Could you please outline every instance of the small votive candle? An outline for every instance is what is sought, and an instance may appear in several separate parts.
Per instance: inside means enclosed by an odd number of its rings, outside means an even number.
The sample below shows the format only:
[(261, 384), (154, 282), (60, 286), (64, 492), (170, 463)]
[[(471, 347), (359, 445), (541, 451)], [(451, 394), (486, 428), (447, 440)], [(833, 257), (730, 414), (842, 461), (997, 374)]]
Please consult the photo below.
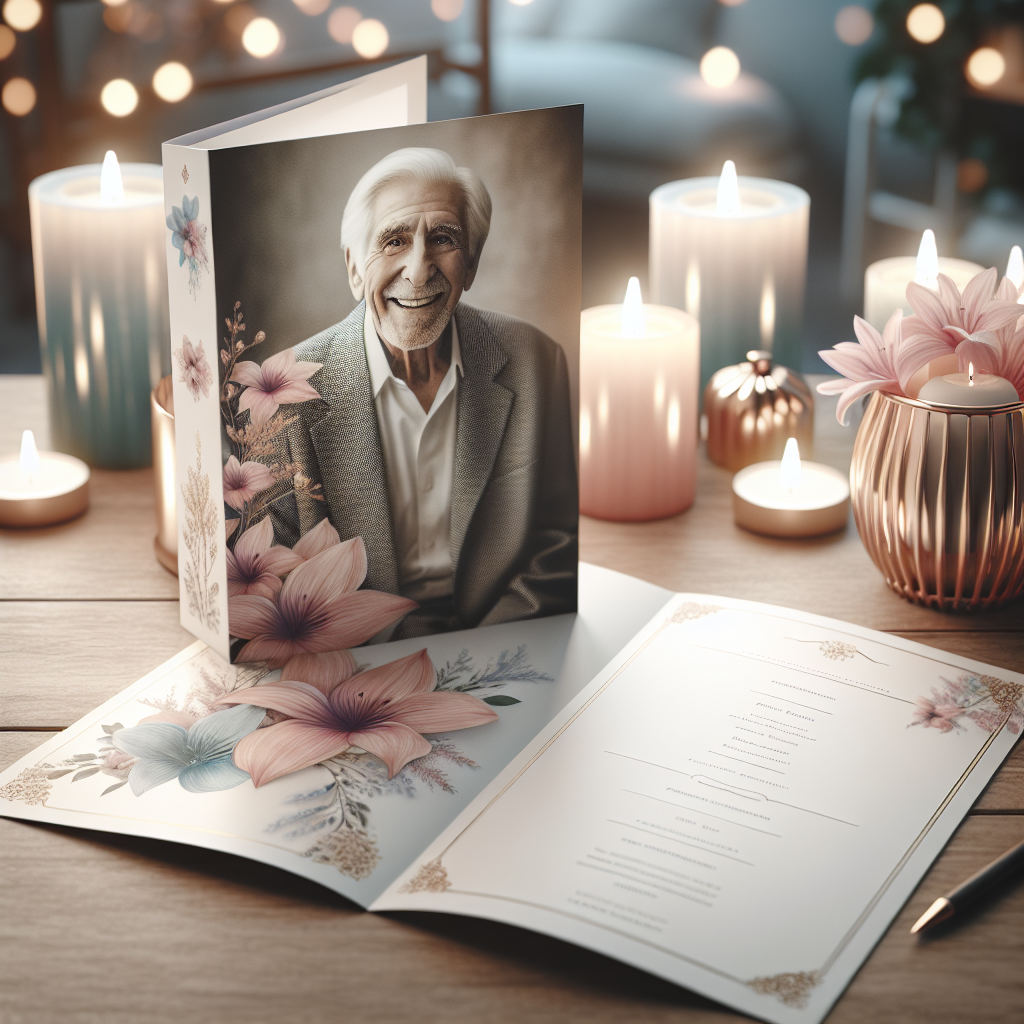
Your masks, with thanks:
[(928, 403), (950, 407), (973, 408), (990, 408), (1019, 403), (1020, 399), (1014, 386), (1004, 378), (992, 375), (974, 372), (973, 364), (969, 364), (967, 372), (948, 374), (930, 379), (920, 388), (919, 399)]
[(797, 439), (789, 438), (782, 460), (757, 463), (740, 470), (733, 479), (734, 520), (740, 526), (757, 533), (786, 538), (814, 537), (844, 529), (847, 523), (850, 493), (849, 482), (843, 473), (823, 464), (800, 462)]
[(84, 513), (88, 507), (90, 470), (84, 462), (71, 456), (59, 453), (37, 451), (32, 431), (26, 430), (23, 434), (20, 454), (0, 458), (0, 526), (40, 527), (65, 521)]
[(694, 500), (696, 485), (697, 412), (700, 330), (694, 318), (676, 308), (642, 304), (638, 279), (631, 278), (624, 305), (595, 306), (581, 313), (580, 509), (584, 514), (608, 520), (633, 521), (663, 518), (686, 510)]

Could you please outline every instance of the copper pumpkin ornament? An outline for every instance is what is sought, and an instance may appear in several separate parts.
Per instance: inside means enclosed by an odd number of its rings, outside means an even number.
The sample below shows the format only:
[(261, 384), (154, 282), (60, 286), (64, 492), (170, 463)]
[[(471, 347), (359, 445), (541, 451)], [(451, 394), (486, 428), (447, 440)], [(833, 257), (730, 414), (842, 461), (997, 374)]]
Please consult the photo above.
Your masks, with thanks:
[(772, 365), (771, 353), (758, 350), (748, 351), (746, 362), (720, 369), (711, 378), (704, 392), (704, 406), (708, 427), (707, 443), (709, 457), (716, 463), (734, 471), (758, 462), (781, 459), (788, 437), (797, 438), (802, 455), (810, 454), (813, 442), (814, 403), (811, 391), (801, 375), (785, 367)]

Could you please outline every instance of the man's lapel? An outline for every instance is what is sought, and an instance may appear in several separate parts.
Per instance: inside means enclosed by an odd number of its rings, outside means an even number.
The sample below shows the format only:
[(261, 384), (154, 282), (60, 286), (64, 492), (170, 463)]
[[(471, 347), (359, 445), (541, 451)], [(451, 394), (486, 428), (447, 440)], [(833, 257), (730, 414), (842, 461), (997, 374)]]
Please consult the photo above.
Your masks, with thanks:
[(398, 576), (382, 447), (363, 339), (364, 304), (360, 304), (339, 326), (324, 367), (312, 381), (328, 404), (327, 413), (308, 426), (320, 469), (324, 497), (331, 520), (344, 539), (360, 535), (366, 547), (368, 564), (366, 586), (376, 590), (398, 594)]
[(455, 312), (464, 374), (458, 386), (458, 420), (451, 511), (450, 547), (454, 574), (470, 522), (489, 479), (502, 440), (514, 397), (512, 392), (494, 380), (509, 358), (482, 319), (472, 308), (459, 306)]

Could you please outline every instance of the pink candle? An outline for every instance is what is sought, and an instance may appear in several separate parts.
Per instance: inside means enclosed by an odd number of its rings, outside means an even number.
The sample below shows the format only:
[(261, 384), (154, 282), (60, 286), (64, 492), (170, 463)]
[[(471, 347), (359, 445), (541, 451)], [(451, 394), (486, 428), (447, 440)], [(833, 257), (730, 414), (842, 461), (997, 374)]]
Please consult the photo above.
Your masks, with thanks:
[(602, 519), (632, 521), (656, 519), (682, 512), (692, 504), (696, 487), (697, 393), (699, 374), (699, 325), (693, 317), (675, 308), (642, 304), (638, 280), (632, 278), (624, 304), (593, 307), (581, 313), (580, 505), (582, 513)]

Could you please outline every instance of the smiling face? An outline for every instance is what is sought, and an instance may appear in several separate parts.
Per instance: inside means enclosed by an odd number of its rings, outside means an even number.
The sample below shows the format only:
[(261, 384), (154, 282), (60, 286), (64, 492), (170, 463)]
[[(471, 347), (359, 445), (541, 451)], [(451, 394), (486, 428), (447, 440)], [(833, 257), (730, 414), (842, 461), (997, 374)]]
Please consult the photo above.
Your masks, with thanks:
[(378, 336), (395, 349), (410, 351), (429, 347), (440, 338), (465, 289), (470, 287), (476, 269), (470, 265), (462, 191), (456, 183), (428, 184), (410, 176), (388, 184), (377, 197), (364, 266), (357, 267), (351, 249), (346, 249), (346, 262), (353, 293), (357, 299), (365, 296)]

